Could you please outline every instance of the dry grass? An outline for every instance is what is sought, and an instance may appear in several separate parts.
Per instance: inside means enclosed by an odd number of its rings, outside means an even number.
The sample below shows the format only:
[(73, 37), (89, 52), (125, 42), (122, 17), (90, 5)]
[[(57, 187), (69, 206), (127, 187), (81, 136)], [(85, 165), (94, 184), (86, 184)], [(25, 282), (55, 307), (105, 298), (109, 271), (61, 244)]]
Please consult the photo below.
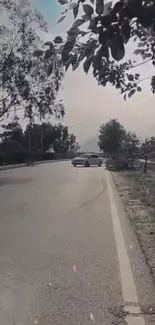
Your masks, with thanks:
[(150, 165), (147, 174), (144, 174), (141, 170), (133, 172), (123, 171), (125, 172), (114, 172), (113, 174), (115, 182), (121, 197), (125, 205), (127, 212), (140, 243), (151, 271), (155, 279), (155, 165)]

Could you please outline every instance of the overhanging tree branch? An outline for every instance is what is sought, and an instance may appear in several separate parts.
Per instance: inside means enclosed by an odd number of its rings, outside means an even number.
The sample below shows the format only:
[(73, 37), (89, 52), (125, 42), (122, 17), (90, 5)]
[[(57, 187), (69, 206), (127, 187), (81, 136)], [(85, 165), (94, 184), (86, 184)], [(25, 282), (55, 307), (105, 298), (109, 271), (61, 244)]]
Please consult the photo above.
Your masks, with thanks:
[[(33, 57), (33, 54), (38, 46), (43, 44), (36, 31), (37, 30), (47, 31), (47, 25), (41, 15), (29, 6), (29, 2), (25, 0), (23, 4), (17, 3), (13, 0), (8, 0), (10, 4), (8, 6), (6, 2), (0, 2), (0, 15), (5, 11), (9, 23), (6, 28), (4, 23), (3, 33), (1, 36), (0, 69), (0, 93), (5, 96), (0, 101), (1, 105), (0, 112), (0, 117), (9, 112), (12, 106), (16, 106), (16, 110), (20, 108), (21, 102), (26, 114), (28, 111), (31, 104), (32, 108), (32, 115), (38, 111), (38, 115), (41, 115), (45, 111), (45, 107), (49, 107), (48, 113), (52, 112), (52, 114), (57, 112), (52, 110), (52, 107), (59, 89), (63, 75), (61, 65), (57, 65), (55, 74), (52, 70), (50, 65), (46, 75), (43, 65), (44, 60), (38, 57), (38, 58)], [(32, 101), (35, 103), (33, 108)], [(37, 28), (33, 28), (35, 24)]]
[(132, 64), (131, 69), (134, 68), (135, 68), (142, 65), (147, 64), (145, 63), (149, 62), (153, 60), (150, 58), (146, 60), (141, 62), (142, 63), (135, 64), (137, 65), (133, 65)]
[(5, 107), (6, 104), (4, 103), (4, 107), (1, 113), (1, 110), (0, 112), (0, 119), (4, 114), (8, 113), (10, 108), (14, 105), (16, 97), (18, 96), (16, 95), (15, 95), (7, 107)]
[[(147, 62), (151, 62), (154, 67), (155, 63), (155, 1), (149, 0), (145, 1), (139, 0), (116, 1), (111, 4), (102, 0), (77, 0), (72, 7), (69, 0), (66, 2), (66, 13), (63, 12), (58, 22), (64, 21), (69, 11), (73, 12), (74, 21), (67, 33), (67, 37), (64, 43), (59, 37), (55, 37), (54, 43), (63, 45), (63, 49), (61, 54), (61, 58), (66, 70), (72, 65), (73, 71), (77, 69), (83, 60), (83, 71), (87, 74), (90, 68), (99, 85), (105, 86), (109, 83), (117, 89), (123, 94), (126, 93), (129, 98), (138, 91), (140, 91), (139, 86), (137, 89), (137, 83), (140, 77), (137, 73), (129, 74), (128, 70), (141, 66)], [(132, 60), (122, 63), (126, 53), (126, 45), (131, 39), (137, 42), (137, 47), (136, 54), (140, 55), (143, 61), (135, 66), (132, 64)], [(155, 93), (155, 78), (151, 78), (151, 82), (152, 92)], [(85, 37), (87, 33), (90, 33), (90, 38)], [(83, 42), (78, 41), (82, 36)], [(65, 3), (62, 1), (57, 1), (61, 4)], [(83, 11), (81, 14), (79, 7)]]

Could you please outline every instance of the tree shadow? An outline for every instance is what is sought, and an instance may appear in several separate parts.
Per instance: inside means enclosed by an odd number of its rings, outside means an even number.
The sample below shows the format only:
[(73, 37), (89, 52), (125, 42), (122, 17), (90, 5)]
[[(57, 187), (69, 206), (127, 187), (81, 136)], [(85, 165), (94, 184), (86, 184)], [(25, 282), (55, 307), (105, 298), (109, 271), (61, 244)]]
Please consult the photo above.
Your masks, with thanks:
[(23, 178), (9, 177), (5, 177), (0, 175), (0, 188), (4, 186), (13, 185), (20, 185), (32, 183), (31, 182), (35, 179), (31, 178)]

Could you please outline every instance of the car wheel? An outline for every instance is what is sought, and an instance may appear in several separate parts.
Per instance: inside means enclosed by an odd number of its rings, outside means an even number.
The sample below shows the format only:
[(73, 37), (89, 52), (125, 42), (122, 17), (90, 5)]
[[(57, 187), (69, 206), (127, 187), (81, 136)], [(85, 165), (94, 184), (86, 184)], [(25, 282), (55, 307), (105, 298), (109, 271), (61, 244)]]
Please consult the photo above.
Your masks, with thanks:
[(75, 167), (76, 167), (76, 164), (72, 165)]
[(98, 165), (98, 167), (101, 167), (102, 163), (100, 162)]
[(85, 167), (90, 167), (90, 165), (88, 161), (85, 162)]

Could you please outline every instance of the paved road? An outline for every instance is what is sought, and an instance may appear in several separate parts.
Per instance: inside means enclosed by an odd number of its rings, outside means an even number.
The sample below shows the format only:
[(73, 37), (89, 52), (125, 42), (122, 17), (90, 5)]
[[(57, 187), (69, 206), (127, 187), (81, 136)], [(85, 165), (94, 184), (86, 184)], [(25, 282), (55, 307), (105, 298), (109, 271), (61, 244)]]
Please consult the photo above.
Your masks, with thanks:
[(31, 324), (48, 325), (52, 324), (57, 325), (94, 325), (155, 325), (155, 287), (151, 276), (145, 262), (143, 255), (123, 209), (114, 187), (111, 176), (104, 168), (72, 168), (69, 162), (60, 162), (14, 170), (0, 172), (0, 325), (27, 325)]

